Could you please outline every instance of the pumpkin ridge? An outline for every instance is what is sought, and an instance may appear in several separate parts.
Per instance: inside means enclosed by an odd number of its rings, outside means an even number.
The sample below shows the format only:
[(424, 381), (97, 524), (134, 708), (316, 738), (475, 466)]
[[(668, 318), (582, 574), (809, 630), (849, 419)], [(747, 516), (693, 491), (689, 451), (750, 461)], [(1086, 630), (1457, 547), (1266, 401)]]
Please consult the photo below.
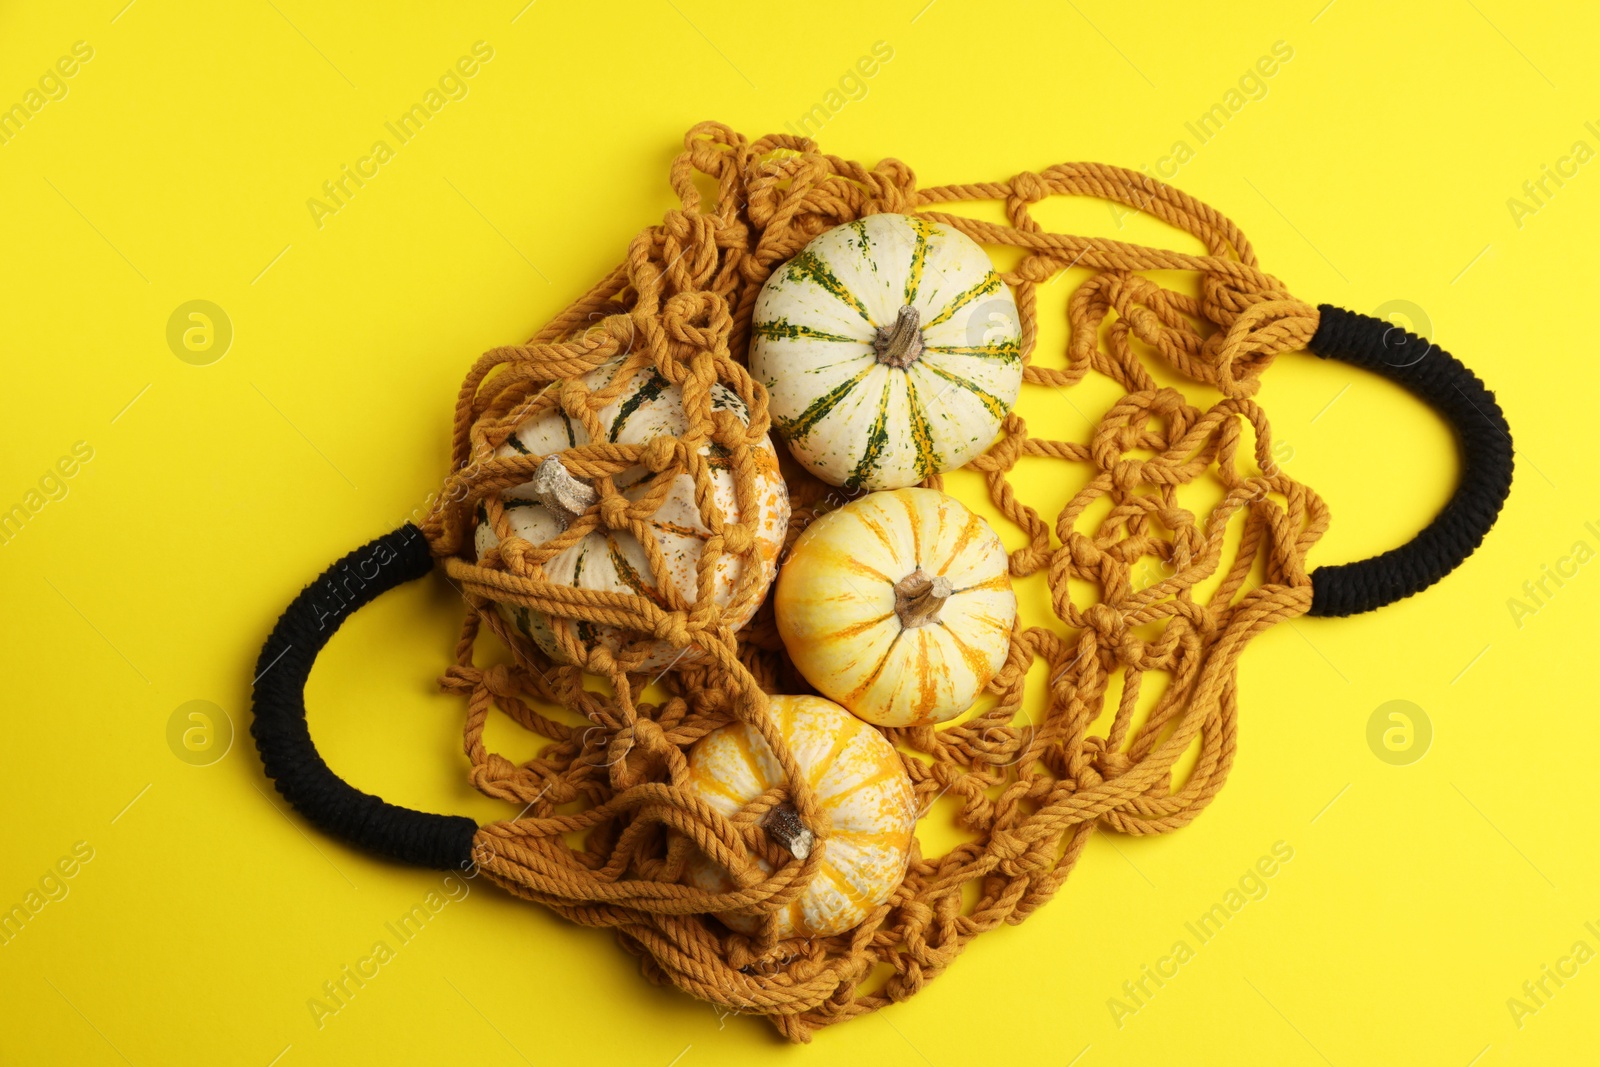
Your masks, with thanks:
[(870, 341), (852, 339), (852, 343), (862, 346), (865, 350), (854, 355), (848, 356), (835, 362), (808, 367), (804, 370), (804, 374), (814, 374), (856, 362), (865, 359), (870, 359), (876, 362), (876, 358)]
[(847, 247), (853, 248), (866, 265), (867, 271), (875, 280), (880, 274), (880, 264), (875, 253), (877, 247), (872, 236), (868, 232), (866, 219), (857, 219), (847, 225), (858, 239), (853, 242), (847, 242)]
[(643, 577), (626, 558), (612, 534), (608, 531), (605, 536), (609, 557), (619, 579), (637, 594), (642, 596), (664, 610), (670, 609), (661, 591), (645, 581)]
[(980, 692), (992, 677), (988, 660), (978, 651), (961, 638), (955, 629), (936, 619), (937, 623), (955, 644), (963, 659), (980, 684)]
[(830, 558), (841, 570), (852, 571), (859, 575), (893, 585), (894, 580), (871, 566), (822, 541), (814, 549), (818, 554)]
[(824, 860), (820, 866), (820, 871), (826, 873), (849, 903), (854, 911), (870, 911), (871, 905), (867, 897), (830, 861)]
[(518, 630), (531, 642), (538, 643), (531, 631), (531, 620), (528, 609), (518, 604), (518, 609), (515, 614), (515, 623)]
[(652, 519), (649, 525), (668, 533), (704, 541), (710, 535), (706, 532), (676, 523)]
[(1003, 420), (1010, 409), (999, 398), (989, 393), (970, 381), (924, 360), (919, 363), (928, 370), (973, 394), (991, 415)]
[(817, 634), (814, 639), (821, 641), (830, 641), (859, 636), (889, 620), (896, 614), (892, 611), (880, 616), (848, 625), (840, 629)]
[(703, 447), (702, 454), (707, 457), (707, 466), (713, 470), (732, 470), (734, 465), (731, 451), (727, 446), (712, 442)]
[(768, 322), (757, 322), (752, 324), (752, 331), (754, 335), (770, 340), (791, 340), (806, 339), (830, 342), (858, 344), (864, 343), (861, 339), (824, 331), (799, 323), (793, 323), (785, 316)]
[(1007, 363), (1015, 362), (1021, 358), (1020, 344), (1008, 341), (997, 345), (924, 345), (923, 351), (949, 355), (962, 355), (974, 357), (996, 357)]
[[(945, 566), (947, 567), (956, 560), (982, 529), (985, 524), (977, 513), (969, 510), (967, 520), (958, 536), (956, 541), (946, 556)], [(959, 589), (952, 589), (952, 595), (965, 590)]]
[(853, 742), (859, 733), (855, 731), (839, 733), (821, 759), (815, 762), (808, 777), (808, 784), (814, 791), (844, 750)]
[(920, 512), (916, 506), (913, 494), (906, 492), (897, 492), (893, 494), (898, 498), (907, 513), (909, 520), (909, 527), (913, 544), (913, 557), (914, 569), (920, 569), (923, 565), (923, 551), (921, 539), (921, 523)]
[(582, 644), (593, 644), (598, 638), (598, 634), (593, 624), (586, 620), (579, 620), (571, 628), (576, 631), (578, 639)]
[(952, 591), (952, 596), (963, 593), (993, 589), (1001, 590), (1010, 588), (1009, 577), (1007, 573), (1003, 572), (984, 580)]
[(877, 786), (886, 781), (893, 781), (896, 775), (904, 774), (904, 769), (899, 763), (895, 762), (867, 778), (863, 778), (842, 791), (820, 799), (820, 806), (824, 808), (834, 808), (840, 802), (870, 786)]
[(998, 275), (991, 270), (983, 279), (955, 297), (939, 314), (923, 325), (925, 330), (949, 320), (960, 309), (978, 297), (997, 291), (1002, 283)]
[[(577, 588), (585, 588), (582, 584), (583, 568), (588, 553), (590, 538), (586, 535), (579, 543), (577, 556), (574, 562), (574, 570), (571, 584)], [(585, 619), (577, 619), (575, 628), (581, 641), (585, 643), (592, 643), (595, 638), (595, 632), (591, 623)]]
[(853, 310), (870, 325), (876, 325), (864, 305), (838, 278), (813, 251), (805, 249), (789, 262), (788, 277), (792, 280), (809, 280)]
[(842, 838), (871, 843), (888, 843), (892, 847), (905, 847), (909, 845), (911, 834), (884, 830), (874, 831), (843, 829), (830, 829), (828, 836), (830, 840)]
[(608, 435), (613, 444), (630, 417), (643, 405), (660, 397), (670, 384), (652, 367), (649, 380), (624, 401), (613, 420)]
[(724, 386), (719, 382), (713, 382), (710, 391), (712, 411), (729, 410), (734, 412), (739, 419), (748, 426), (749, 420), (749, 414), (748, 407), (743, 397), (733, 390)]
[[(844, 484), (844, 488), (851, 489), (859, 488), (876, 467), (881, 459), (888, 443), (887, 420), (894, 376), (886, 376), (883, 392), (878, 401), (878, 413), (868, 433), (867, 446), (861, 458)], [(877, 368), (875, 364), (869, 370)]]
[(890, 538), (886, 529), (880, 524), (865, 514), (860, 514), (854, 517), (874, 535), (892, 555), (897, 554), (897, 547)]
[(858, 218), (847, 224), (849, 228), (859, 239), (857, 246), (859, 252), (865, 255), (871, 246), (871, 240), (866, 230), (865, 220)]
[[(911, 675), (919, 680), (918, 692), (919, 704), (916, 718), (919, 722), (928, 720), (937, 704), (938, 695), (933, 666), (930, 662), (930, 643), (924, 635), (918, 635), (918, 669)], [(944, 672), (942, 663), (938, 668)]]
[(574, 561), (574, 567), (572, 585), (578, 588), (585, 588), (581, 584), (584, 565), (588, 550), (590, 539), (586, 534), (577, 545), (578, 551)]
[(858, 385), (880, 365), (874, 360), (852, 378), (837, 385), (816, 399), (794, 420), (781, 420), (779, 427), (783, 434), (794, 441), (803, 438), (843, 400)]
[(908, 409), (912, 440), (916, 448), (918, 473), (923, 478), (928, 478), (938, 471), (938, 457), (932, 429), (915, 387), (914, 379), (908, 374), (905, 381), (908, 392)]
[(905, 216), (915, 234), (910, 266), (904, 293), (904, 303), (911, 306), (915, 301), (925, 269), (929, 247), (928, 239), (933, 232), (931, 225), (924, 219), (914, 216)]
[(725, 783), (713, 775), (703, 774), (691, 767), (688, 776), (699, 788), (705, 788), (721, 794), (741, 807), (747, 802), (749, 798), (741, 796)]
[(740, 723), (737, 728), (729, 731), (728, 735), (749, 769), (754, 780), (765, 790), (771, 785), (765, 770), (763, 761), (757, 756), (751, 741), (752, 729), (746, 724)]
[(906, 630), (901, 628), (884, 651), (878, 663), (867, 678), (848, 694), (844, 698), (841, 703), (847, 707), (857, 702), (876, 682), (881, 675), (888, 661)]
[(1000, 632), (1010, 633), (1010, 624), (1004, 620), (986, 612), (982, 612), (975, 610), (970, 610), (965, 619), (974, 626), (985, 626)]

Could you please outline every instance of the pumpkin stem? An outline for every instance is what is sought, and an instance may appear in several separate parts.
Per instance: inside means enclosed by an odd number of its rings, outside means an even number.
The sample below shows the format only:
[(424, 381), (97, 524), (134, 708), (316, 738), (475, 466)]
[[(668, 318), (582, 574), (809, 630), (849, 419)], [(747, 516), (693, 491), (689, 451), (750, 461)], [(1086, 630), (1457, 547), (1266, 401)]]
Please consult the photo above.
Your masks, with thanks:
[(598, 494), (592, 486), (574, 477), (557, 456), (552, 455), (544, 459), (536, 469), (531, 485), (534, 498), (551, 513), (564, 531), (575, 518), (597, 502)]
[(912, 628), (935, 622), (945, 601), (954, 591), (950, 581), (942, 576), (930, 576), (919, 567), (895, 584), (896, 603), (895, 610), (904, 628)]
[(815, 842), (814, 833), (803, 825), (796, 809), (788, 803), (782, 803), (772, 808), (762, 821), (769, 836), (785, 848), (797, 859), (804, 861), (809, 855)]
[(920, 357), (923, 347), (919, 312), (909, 304), (900, 308), (893, 326), (879, 327), (874, 342), (878, 361), (891, 367), (905, 368)]

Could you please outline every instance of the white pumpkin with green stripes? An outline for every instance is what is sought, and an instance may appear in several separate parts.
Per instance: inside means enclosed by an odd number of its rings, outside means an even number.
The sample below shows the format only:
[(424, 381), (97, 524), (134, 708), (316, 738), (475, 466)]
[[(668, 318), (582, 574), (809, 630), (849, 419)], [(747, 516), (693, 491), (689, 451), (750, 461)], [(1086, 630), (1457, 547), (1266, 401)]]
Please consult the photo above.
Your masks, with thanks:
[[(534, 478), (502, 493), (511, 533), (538, 545), (554, 538), (598, 498), (592, 485), (573, 477), (559, 461), (562, 450), (591, 442), (583, 424), (552, 407), (523, 422), (496, 452), (497, 458), (520, 454), (544, 457)], [(699, 451), (711, 460), (714, 498), (726, 522), (749, 522), (759, 553), (760, 593), (722, 620), (735, 629), (750, 619), (774, 579), (789, 519), (788, 494), (770, 438), (764, 437), (753, 453), (757, 471), (757, 515), (741, 517), (731, 465), (722, 447), (710, 442)], [(545, 580), (580, 588), (641, 595), (664, 607), (660, 576), (653, 572), (643, 547), (629, 532), (601, 529), (594, 530), (543, 564)], [(637, 372), (617, 397), (597, 413), (609, 443), (643, 444), (661, 435), (680, 435), (688, 429), (681, 391), (652, 369)], [(502, 604), (499, 610), (515, 630), (554, 660), (563, 660), (553, 627), (569, 627), (585, 648), (603, 642), (614, 651), (644, 649), (648, 654), (641, 671), (691, 664), (699, 656), (696, 647), (682, 652), (664, 641), (583, 621), (553, 619), (522, 606)], [(693, 478), (680, 473), (650, 523), (674, 586), (690, 604), (697, 598), (697, 568), (709, 531), (696, 506)], [(719, 605), (729, 604), (746, 565), (742, 557), (725, 553), (718, 562), (713, 596)], [(649, 488), (648, 471), (641, 465), (613, 476), (618, 489), (630, 500), (638, 500)], [(720, 384), (712, 384), (712, 409), (730, 411), (746, 423), (749, 411), (740, 396)], [(480, 558), (500, 542), (481, 507), (474, 543)], [(621, 359), (590, 372), (582, 381), (592, 390), (602, 389), (622, 371)]]
[(769, 277), (755, 303), (750, 368), (768, 390), (773, 421), (796, 458), (819, 479), (852, 489), (892, 489), (913, 485), (934, 474), (959, 467), (987, 449), (1018, 396), (1022, 380), (1020, 319), (1014, 298), (979, 245), (955, 229), (917, 216), (877, 214), (823, 232)]

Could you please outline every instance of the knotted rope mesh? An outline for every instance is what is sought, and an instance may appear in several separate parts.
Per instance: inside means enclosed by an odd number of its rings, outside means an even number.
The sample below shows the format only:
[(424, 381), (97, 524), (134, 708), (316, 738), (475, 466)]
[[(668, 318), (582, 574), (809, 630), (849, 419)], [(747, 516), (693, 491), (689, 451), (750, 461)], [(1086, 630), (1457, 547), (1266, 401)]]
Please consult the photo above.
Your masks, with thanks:
[[(580, 924), (613, 928), (648, 976), (731, 1011), (764, 1014), (791, 1040), (914, 995), (980, 933), (1023, 920), (1062, 884), (1097, 827), (1133, 834), (1163, 833), (1191, 822), (1221, 788), (1235, 753), (1237, 659), (1250, 638), (1311, 606), (1305, 553), (1326, 528), (1326, 506), (1274, 464), (1268, 419), (1251, 397), (1276, 354), (1306, 347), (1319, 315), (1259, 268), (1245, 235), (1213, 208), (1133, 170), (1069, 163), (1001, 182), (917, 189), (911, 169), (892, 159), (872, 167), (820, 153), (810, 140), (779, 134), (752, 141), (717, 123), (693, 127), (669, 174), (682, 206), (632, 240), (625, 261), (524, 345), (493, 349), (471, 369), (458, 396), (451, 473), (423, 529), (471, 606), (444, 687), (467, 696), (465, 746), (475, 787), (522, 809), (517, 817), (481, 827), (475, 840), (481, 868), (495, 882)], [(723, 622), (764, 593), (763, 562), (748, 525), (721, 514), (712, 486), (712, 455), (732, 468), (742, 516), (753, 516), (759, 438), (769, 430), (765, 393), (744, 367), (754, 301), (766, 277), (823, 230), (877, 212), (921, 212), (986, 244), (1019, 250), (1020, 262), (1002, 275), (1019, 302), (1026, 383), (1069, 388), (1095, 370), (1126, 390), (1083, 443), (1036, 436), (1015, 412), (989, 451), (970, 464), (1026, 542), (1009, 557), (1015, 579), (1045, 571), (1057, 626), (1017, 626), (989, 709), (948, 726), (884, 730), (899, 747), (922, 813), (941, 797), (954, 798), (967, 840), (937, 857), (914, 850), (903, 884), (858, 927), (841, 935), (778, 941), (770, 917), (806, 889), (827, 844), (796, 861), (766, 836), (760, 817), (783, 801), (814, 827), (815, 798), (763, 709), (767, 693), (809, 691), (786, 659), (768, 603), (737, 633)], [(577, 589), (543, 580), (542, 564), (593, 530), (628, 531), (660, 563), (649, 518), (676, 477), (691, 478), (705, 531), (695, 590), (677, 589), (662, 566), (654, 596)], [(543, 456), (494, 454), (519, 423), (558, 407), (594, 441), (560, 454), (571, 473), (594, 484), (600, 501), (552, 541), (535, 545), (512, 534), (500, 494), (530, 479)], [(759, 728), (789, 780), (729, 818), (681, 790), (688, 746), (736, 718)], [(1120, 203), (1196, 236), (1203, 256), (1045, 231), (1028, 209), (1050, 195), (1090, 196)], [(650, 368), (681, 389), (688, 430), (639, 445), (608, 444), (595, 417), (635, 371)], [(1025, 457), (1085, 465), (1092, 477), (1050, 522), (1020, 497), (1008, 476)], [(1033, 365), (1039, 287), (1070, 267), (1093, 272), (1070, 294), (1065, 369)], [(583, 642), (558, 622), (559, 666), (509, 627), (496, 603), (639, 633), (636, 643)], [(484, 724), (494, 707), (549, 743), (520, 765), (484, 747)], [(788, 544), (840, 493), (795, 468), (786, 470), (792, 508)], [(718, 895), (682, 884), (685, 862), (698, 849), (733, 873), (736, 888)], [(1203, 411), (1150, 376), (1148, 358), (1222, 394)], [(1223, 495), (1203, 518), (1179, 505), (1178, 489), (1210, 472)], [(638, 671), (646, 639), (689, 650), (658, 678)], [(935, 210), (943, 203), (1002, 200), (1008, 226)], [(485, 626), (518, 652), (513, 664), (477, 665), (474, 649)], [(730, 555), (745, 563), (727, 608), (711, 596), (718, 561)], [(1024, 713), (1025, 676), (1038, 659), (1048, 668), (1043, 712)], [(764, 919), (761, 934), (743, 937), (709, 916), (737, 910)], [(1139, 272), (1195, 272), (1199, 297), (1168, 289)], [(748, 423), (712, 405), (713, 382), (734, 391), (748, 407)], [(493, 523), (499, 546), (475, 560), (471, 536), (477, 521)], [(613, 386), (590, 391), (578, 378), (620, 358)], [(1154, 671), (1166, 687), (1141, 713), (1142, 680)], [(1069, 595), (1070, 582), (1088, 582), (1099, 598), (1083, 609)], [(1136, 563), (1158, 559), (1160, 579), (1142, 583)], [(629, 499), (615, 478), (644, 468)], [(569, 725), (550, 706), (576, 711), (586, 725)], [(608, 682), (608, 692), (584, 687), (584, 672)]]

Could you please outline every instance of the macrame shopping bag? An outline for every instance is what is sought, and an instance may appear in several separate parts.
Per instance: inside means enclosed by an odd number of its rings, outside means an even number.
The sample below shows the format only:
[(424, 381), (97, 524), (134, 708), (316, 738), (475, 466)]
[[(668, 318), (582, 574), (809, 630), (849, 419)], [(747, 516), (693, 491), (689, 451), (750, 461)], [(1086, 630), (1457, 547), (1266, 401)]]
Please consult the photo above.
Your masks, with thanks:
[[(646, 975), (727, 1010), (765, 1015), (791, 1040), (915, 994), (980, 933), (1020, 922), (1059, 888), (1095, 829), (1147, 835), (1187, 825), (1217, 794), (1235, 757), (1237, 659), (1248, 640), (1282, 619), (1366, 613), (1427, 588), (1461, 563), (1488, 533), (1511, 486), (1510, 431), (1492, 393), (1452, 355), (1380, 319), (1299, 301), (1259, 267), (1247, 238), (1221, 213), (1141, 173), (1099, 164), (1065, 164), (999, 182), (918, 189), (908, 167), (891, 159), (872, 167), (822, 154), (810, 140), (778, 134), (752, 142), (719, 124), (692, 128), (669, 176), (683, 206), (638, 234), (618, 268), (524, 344), (490, 350), (469, 370), (456, 404), (451, 469), (425, 521), (379, 537), (334, 564), (287, 609), (260, 653), (252, 730), (268, 776), (299, 812), (324, 831), (384, 856), (427, 867), (471, 869), (579, 924), (612, 928)], [(939, 856), (911, 849), (899, 885), (850, 929), (824, 936), (784, 936), (775, 919), (820, 875), (830, 843), (817, 792), (767, 711), (771, 694), (804, 692), (756, 575), (839, 497), (806, 471), (786, 469), (780, 486), (766, 451), (769, 395), (748, 369), (754, 307), (765, 281), (823, 232), (881, 213), (908, 215), (1021, 254), (1001, 276), (1016, 300), (1024, 382), (1068, 389), (1093, 370), (1125, 389), (1085, 440), (1051, 440), (1011, 411), (991, 447), (969, 463), (1024, 543), (1008, 556), (1013, 577), (1045, 572), (1058, 627), (1016, 625), (985, 709), (949, 724), (888, 728), (920, 815), (948, 794), (970, 839)], [(466, 698), (465, 749), (475, 787), (521, 810), (490, 825), (395, 806), (344, 783), (319, 757), (307, 729), (303, 689), (317, 654), (345, 618), (377, 595), (438, 568), (462, 591), (469, 609), (443, 687)], [(1278, 354), (1303, 350), (1380, 374), (1422, 398), (1452, 425), (1461, 454), (1461, 481), (1441, 513), (1409, 543), (1365, 561), (1306, 570), (1306, 555), (1329, 521), (1321, 499), (1274, 464), (1268, 418), (1251, 397)], [(779, 769), (773, 787), (729, 814), (687, 790), (686, 755), (698, 740), (735, 722), (756, 731)], [(1045, 231), (1029, 206), (1051, 195), (1089, 196), (1124, 204), (1199, 238), (1201, 256)], [(568, 518), (546, 543), (518, 535), (505, 494), (538, 476), (547, 456), (505, 446), (540, 411), (585, 428), (584, 441), (559, 448)], [(589, 534), (619, 531), (643, 544), (658, 581), (640, 592), (581, 589), (546, 572), (556, 554)], [(596, 416), (620, 395), (591, 372), (615, 364), (682, 393), (682, 420), (639, 443), (614, 443)], [(1038, 288), (1072, 267), (1092, 272), (1068, 298), (1069, 342), (1061, 369), (1033, 363)], [(1092, 477), (1051, 520), (1039, 515), (1007, 478), (1022, 459), (1077, 465)], [(650, 527), (675, 484), (701, 552), (680, 584)], [(495, 708), (549, 743), (521, 765), (484, 748), (484, 721)], [(772, 539), (728, 514), (753, 515), (765, 488), (788, 491), (789, 518)], [(1203, 409), (1150, 377), (1151, 359), (1222, 396)], [(1205, 474), (1221, 484), (1222, 498), (1202, 517), (1178, 504), (1177, 490)], [(1026, 676), (1037, 659), (1048, 664), (1044, 712), (1028, 722), (1021, 713)], [(1009, 226), (943, 212), (942, 204), (1002, 200)], [(473, 654), (485, 628), (516, 652), (512, 662), (485, 665)], [(1198, 298), (1157, 284), (1150, 271), (1196, 274)], [(1148, 714), (1136, 713), (1143, 679), (1167, 679)], [(719, 889), (685, 876), (706, 861), (727, 874)], [(1068, 595), (1072, 580), (1098, 590), (1087, 608)], [(743, 577), (718, 588), (719, 567), (732, 562)], [(555, 705), (582, 716), (580, 728), (545, 710)], [(1173, 768), (1194, 747), (1199, 758), (1181, 775)]]

